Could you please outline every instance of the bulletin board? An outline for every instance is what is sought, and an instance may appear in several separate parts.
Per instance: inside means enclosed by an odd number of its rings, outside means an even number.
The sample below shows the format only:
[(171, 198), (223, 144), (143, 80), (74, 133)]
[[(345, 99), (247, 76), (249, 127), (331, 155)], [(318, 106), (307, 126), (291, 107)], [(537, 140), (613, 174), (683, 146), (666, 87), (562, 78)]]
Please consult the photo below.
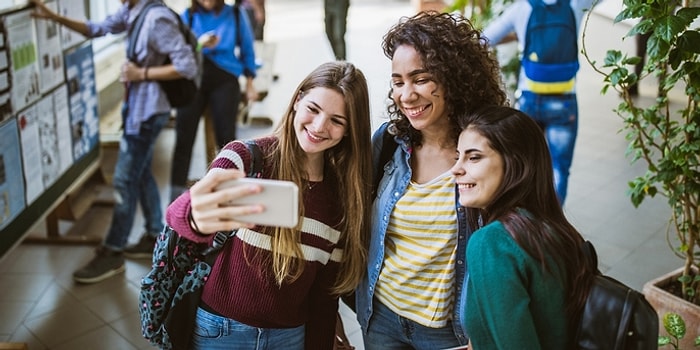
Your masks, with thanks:
[[(0, 257), (21, 241), (29, 230), (61, 201), (66, 192), (87, 172), (97, 168), (100, 160), (98, 107), (92, 46), (90, 41), (76, 33), (69, 33), (54, 22), (33, 18), (29, 7), (0, 10)], [(72, 6), (76, 0), (57, 0), (45, 4), (57, 11), (70, 8), (74, 16), (85, 17), (85, 8)]]

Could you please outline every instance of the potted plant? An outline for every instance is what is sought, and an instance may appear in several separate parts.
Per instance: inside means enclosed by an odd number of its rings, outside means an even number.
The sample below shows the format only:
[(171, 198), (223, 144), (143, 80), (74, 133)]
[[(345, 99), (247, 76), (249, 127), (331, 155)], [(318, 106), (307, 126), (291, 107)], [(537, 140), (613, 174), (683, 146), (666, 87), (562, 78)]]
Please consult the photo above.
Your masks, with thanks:
[[(700, 101), (700, 33), (693, 23), (700, 14), (700, 8), (691, 6), (689, 0), (622, 0), (625, 6), (615, 19), (615, 23), (630, 19), (639, 20), (625, 36), (630, 37), (650, 32), (643, 72), (639, 77), (632, 68), (643, 59), (627, 55), (618, 50), (609, 50), (601, 64), (592, 61), (586, 52), (585, 22), (583, 34), (583, 55), (594, 70), (602, 75), (604, 83), (602, 93), (617, 92), (622, 100), (614, 111), (623, 121), (622, 131), (629, 142), (628, 150), (633, 162), (641, 161), (646, 164), (646, 173), (629, 181), (629, 194), (632, 204), (637, 208), (647, 197), (664, 196), (671, 210), (668, 232), (668, 240), (673, 252), (683, 259), (683, 266), (678, 271), (644, 286), (644, 293), (660, 315), (665, 313), (647, 292), (648, 287), (657, 286), (677, 300), (676, 304), (684, 303), (697, 307), (700, 302), (700, 276), (698, 268), (700, 261), (700, 113), (697, 106)], [(643, 78), (656, 80), (656, 98), (639, 98), (630, 93), (630, 88)], [(700, 321), (688, 321), (688, 316), (683, 316), (696, 330)], [(669, 94), (679, 92), (680, 98), (670, 99)]]

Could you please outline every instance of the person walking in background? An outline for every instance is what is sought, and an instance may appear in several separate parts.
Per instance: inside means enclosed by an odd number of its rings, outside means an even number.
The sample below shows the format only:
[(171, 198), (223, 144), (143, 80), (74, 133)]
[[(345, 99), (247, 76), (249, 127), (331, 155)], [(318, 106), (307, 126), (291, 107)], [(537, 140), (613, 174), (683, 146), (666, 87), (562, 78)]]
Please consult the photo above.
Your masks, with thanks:
[(240, 3), (240, 6), (246, 10), (253, 32), (255, 41), (264, 41), (264, 28), (266, 19), (265, 0), (236, 0), (237, 3)]
[[(541, 127), (547, 140), (552, 157), (555, 183), (559, 201), (563, 207), (566, 198), (570, 169), (573, 157), (578, 128), (578, 108), (574, 79), (570, 85), (561, 85), (566, 87), (555, 93), (540, 93), (533, 91), (529, 85), (523, 68), (521, 66), (516, 94), (516, 107), (534, 119)], [(567, 15), (573, 17), (575, 24), (575, 34), (579, 29), (581, 20), (585, 12), (591, 9), (595, 0), (516, 0), (504, 11), (502, 15), (494, 19), (483, 31), (491, 46), (517, 39), (521, 51), (529, 44), (525, 41), (526, 32), (533, 8), (530, 1), (538, 6), (550, 6), (562, 2), (570, 5), (571, 11)], [(554, 45), (559, 50), (562, 43), (553, 40), (546, 43), (537, 43), (541, 46)], [(571, 39), (575, 42), (568, 44), (575, 45), (578, 39)]]
[(246, 78), (245, 95), (248, 103), (257, 100), (258, 95), (253, 83), (256, 72), (254, 41), (247, 15), (236, 6), (225, 4), (223, 0), (192, 0), (191, 5), (181, 15), (183, 22), (188, 23), (200, 43), (204, 61), (201, 86), (196, 97), (192, 103), (177, 110), (176, 125), (176, 140), (171, 167), (171, 201), (186, 189), (191, 162), (193, 147), (201, 117), (207, 108), (213, 123), (216, 145), (220, 149), (228, 142), (236, 138), (237, 114), (242, 96), (239, 78), (243, 74)]
[(346, 60), (347, 58), (345, 36), (347, 29), (347, 17), (350, 4), (350, 0), (324, 0), (324, 12), (325, 16), (324, 20), (325, 26), (325, 31), (336, 60)]
[[(125, 63), (122, 68), (120, 78), (127, 86), (122, 112), (124, 124), (113, 180), (115, 191), (115, 201), (112, 219), (108, 234), (91, 261), (73, 274), (74, 281), (85, 283), (95, 283), (125, 271), (124, 256), (130, 257), (144, 253), (152, 254), (155, 238), (163, 229), (163, 218), (159, 191), (152, 172), (151, 163), (155, 143), (160, 132), (170, 117), (170, 106), (167, 97), (159, 86), (158, 80), (169, 80), (184, 77), (191, 79), (195, 76), (197, 70), (194, 54), (181, 33), (176, 15), (167, 6), (156, 6), (146, 12), (143, 26), (135, 44), (138, 61)], [(129, 31), (136, 17), (146, 5), (160, 0), (127, 0), (115, 13), (110, 15), (103, 22), (78, 21), (59, 15), (46, 7), (41, 0), (31, 0), (36, 7), (32, 16), (54, 21), (89, 38), (99, 37), (110, 33), (115, 34)], [(145, 217), (145, 232), (141, 240), (151, 241), (151, 246), (137, 245), (126, 247), (139, 202)], [(169, 58), (171, 63), (162, 65)]]
[[(441, 349), (467, 345), (468, 340), (461, 316), (465, 307), (466, 267), (464, 256), (468, 237), (471, 232), (465, 211), (456, 202), (456, 186), (449, 170), (453, 165), (459, 130), (456, 117), (484, 105), (499, 105), (507, 103), (498, 65), (480, 33), (463, 16), (433, 12), (423, 12), (409, 18), (403, 18), (384, 35), (382, 46), (385, 54), (391, 61), (391, 75), (388, 111), (391, 119), (379, 127), (372, 139), (375, 176), (380, 178), (372, 212), (372, 226), (366, 274), (355, 292), (357, 318), (362, 328), (365, 349)], [(388, 162), (378, 160), (387, 153), (391, 156)]]
[(227, 144), (212, 163), (209, 172), (167, 207), (167, 224), (182, 236), (197, 242), (209, 242), (215, 232), (237, 230), (232, 242), (227, 243), (219, 254), (203, 290), (201, 303), (197, 313), (192, 349), (230, 348), (331, 350), (333, 346), (339, 296), (353, 290), (362, 276), (367, 254), (365, 245), (369, 228), (370, 195), (365, 182), (371, 177), (370, 118), (368, 89), (365, 77), (359, 69), (347, 62), (330, 62), (321, 65), (309, 74), (296, 89), (284, 115), (274, 134), (253, 140), (263, 155), (262, 178), (294, 181), (300, 188), (299, 226), (291, 229), (246, 224), (232, 219), (237, 216), (260, 211), (260, 206), (229, 206), (228, 201), (260, 191), (258, 187), (247, 188), (233, 187), (223, 190), (215, 190), (222, 182), (242, 177), (249, 171), (252, 155), (245, 143), (237, 141)]
[(459, 203), (467, 209), (469, 218), (482, 227), (473, 233), (469, 241), (466, 256), (469, 275), (466, 292), (467, 300), (466, 311), (460, 317), (466, 320), (471, 347), (479, 350), (542, 349), (572, 349), (576, 325), (595, 271), (588, 264), (582, 248), (584, 239), (568, 221), (558, 203), (553, 180), (552, 163), (547, 144), (538, 125), (527, 115), (510, 107), (492, 106), (473, 113), (468, 113), (459, 117), (461, 131), (457, 148), (457, 160), (451, 170), (459, 191)]

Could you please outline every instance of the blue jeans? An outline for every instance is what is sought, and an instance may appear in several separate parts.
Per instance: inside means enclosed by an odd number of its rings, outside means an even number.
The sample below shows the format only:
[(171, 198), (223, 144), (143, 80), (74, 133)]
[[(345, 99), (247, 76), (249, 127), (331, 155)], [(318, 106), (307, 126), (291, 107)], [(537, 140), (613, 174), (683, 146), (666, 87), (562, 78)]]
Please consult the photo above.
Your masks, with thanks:
[(286, 328), (278, 329), (253, 327), (231, 319), (209, 313), (202, 308), (198, 308), (195, 321), (195, 325), (190, 349), (195, 350), (237, 349), (252, 350), (279, 349), (304, 350), (305, 325), (294, 328)]
[(163, 230), (163, 216), (158, 186), (152, 173), (151, 166), (154, 149), (157, 138), (169, 118), (170, 113), (153, 114), (154, 115), (142, 124), (138, 135), (123, 135), (120, 141), (113, 182), (115, 193), (115, 202), (110, 229), (105, 239), (104, 246), (112, 250), (119, 251), (123, 250), (128, 240), (133, 224), (139, 202), (145, 218), (145, 231), (154, 236)]
[(543, 131), (548, 143), (553, 165), (555, 187), (561, 205), (563, 205), (567, 194), (568, 182), (578, 127), (578, 114), (577, 99), (575, 94), (553, 95), (540, 95), (524, 90), (518, 100), (518, 109), (527, 114), (535, 120)]
[(364, 335), (364, 346), (366, 350), (397, 350), (422, 349), (429, 350), (442, 349), (461, 346), (454, 334), (453, 328), (450, 321), (445, 327), (439, 328), (434, 328), (426, 327), (415, 322), (400, 316), (384, 305), (376, 299), (374, 299), (373, 306), (374, 311), (368, 327), (367, 334)]

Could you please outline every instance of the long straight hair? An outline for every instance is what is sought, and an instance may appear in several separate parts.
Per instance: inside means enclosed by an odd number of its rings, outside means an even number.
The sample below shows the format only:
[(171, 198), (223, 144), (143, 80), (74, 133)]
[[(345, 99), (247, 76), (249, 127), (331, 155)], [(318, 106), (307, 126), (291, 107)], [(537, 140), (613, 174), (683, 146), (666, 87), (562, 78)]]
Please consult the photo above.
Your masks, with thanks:
[[(566, 218), (558, 201), (554, 185), (551, 158), (545, 138), (540, 128), (529, 116), (513, 108), (501, 106), (491, 106), (460, 118), (459, 123), (462, 130), (468, 128), (478, 133), (487, 139), (490, 147), (502, 156), (504, 163), (504, 173), (503, 180), (492, 201), (482, 210), (472, 208), (468, 209), (471, 218), (484, 217), (484, 223), (500, 220), (513, 238), (525, 251), (539, 262), (545, 270), (552, 271), (555, 264), (565, 271), (567, 278), (566, 284), (567, 300), (566, 311), (570, 332), (575, 324), (585, 300), (594, 272), (587, 263), (582, 248), (583, 238), (580, 234)], [(551, 257), (554, 261), (549, 261), (546, 257)]]
[[(301, 188), (306, 188), (308, 181), (306, 170), (307, 155), (298, 143), (294, 127), (294, 105), (308, 90), (319, 87), (328, 88), (343, 95), (348, 123), (346, 136), (336, 146), (324, 151), (325, 168), (337, 178), (339, 199), (338, 204), (344, 214), (341, 224), (339, 245), (343, 247), (343, 255), (337, 280), (333, 290), (337, 295), (352, 291), (362, 278), (367, 257), (366, 243), (368, 239), (370, 210), (370, 184), (372, 177), (371, 154), (371, 125), (368, 88), (364, 74), (351, 63), (338, 61), (322, 64), (309, 74), (297, 87), (281, 122), (274, 132), (279, 141), (276, 147), (269, 154), (270, 160), (267, 164), (274, 164), (273, 177), (294, 182)], [(303, 271), (304, 265), (302, 261), (303, 255), (300, 244), (300, 231), (295, 228), (275, 228), (272, 240), (273, 261), (272, 266), (276, 279), (279, 284), (286, 280), (292, 281), (298, 278)], [(300, 198), (300, 216), (304, 216), (303, 194)]]

